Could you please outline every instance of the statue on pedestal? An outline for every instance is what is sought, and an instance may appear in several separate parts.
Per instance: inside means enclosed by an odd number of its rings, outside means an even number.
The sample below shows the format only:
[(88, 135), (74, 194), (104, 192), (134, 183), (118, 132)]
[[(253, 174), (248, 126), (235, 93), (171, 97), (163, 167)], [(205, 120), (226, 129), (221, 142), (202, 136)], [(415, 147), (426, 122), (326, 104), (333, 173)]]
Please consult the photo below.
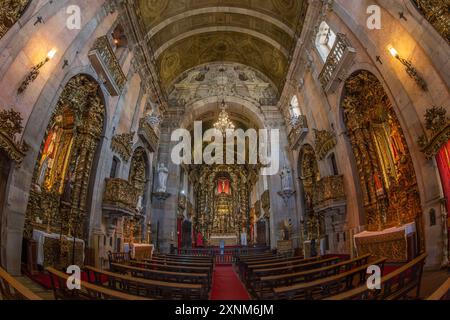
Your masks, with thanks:
[(159, 185), (157, 191), (159, 193), (165, 193), (167, 188), (166, 183), (167, 185), (168, 172), (169, 172), (167, 167), (162, 163), (160, 163), (157, 168)]
[(281, 177), (282, 187), (282, 191), (288, 191), (293, 190), (292, 180), (291, 171), (285, 166), (282, 170), (280, 175)]

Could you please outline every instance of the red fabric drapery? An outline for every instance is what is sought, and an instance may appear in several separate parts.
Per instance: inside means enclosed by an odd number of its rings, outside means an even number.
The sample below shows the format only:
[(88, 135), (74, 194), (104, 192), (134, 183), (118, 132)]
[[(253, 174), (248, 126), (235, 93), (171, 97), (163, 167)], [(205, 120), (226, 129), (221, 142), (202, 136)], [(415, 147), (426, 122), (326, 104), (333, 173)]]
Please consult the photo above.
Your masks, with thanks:
[(436, 159), (442, 184), (444, 196), (446, 199), (446, 207), (447, 213), (450, 213), (450, 139), (441, 149), (436, 157)]

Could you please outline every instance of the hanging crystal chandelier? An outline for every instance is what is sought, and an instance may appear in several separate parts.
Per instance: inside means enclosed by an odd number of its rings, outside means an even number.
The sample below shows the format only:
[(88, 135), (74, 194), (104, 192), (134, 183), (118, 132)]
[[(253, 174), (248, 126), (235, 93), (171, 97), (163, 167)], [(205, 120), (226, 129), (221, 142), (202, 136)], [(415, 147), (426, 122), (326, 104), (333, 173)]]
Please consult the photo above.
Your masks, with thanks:
[(220, 108), (221, 110), (218, 120), (215, 124), (214, 122), (214, 128), (221, 131), (224, 135), (226, 134), (226, 130), (233, 130), (235, 129), (235, 125), (233, 123), (229, 118), (229, 116), (227, 112), (226, 111), (226, 105), (224, 100), (223, 100)]

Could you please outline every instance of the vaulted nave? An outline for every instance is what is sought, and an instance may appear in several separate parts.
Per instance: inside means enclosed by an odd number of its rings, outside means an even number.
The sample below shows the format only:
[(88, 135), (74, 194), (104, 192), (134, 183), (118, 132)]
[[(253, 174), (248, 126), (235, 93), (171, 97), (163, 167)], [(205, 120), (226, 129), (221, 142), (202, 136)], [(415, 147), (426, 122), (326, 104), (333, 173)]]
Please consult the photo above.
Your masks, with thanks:
[(411, 300), (450, 300), (449, 230), (450, 190), (450, 7), (447, 0), (199, 0), (75, 0), (69, 1), (5, 0), (0, 3), (0, 300)]

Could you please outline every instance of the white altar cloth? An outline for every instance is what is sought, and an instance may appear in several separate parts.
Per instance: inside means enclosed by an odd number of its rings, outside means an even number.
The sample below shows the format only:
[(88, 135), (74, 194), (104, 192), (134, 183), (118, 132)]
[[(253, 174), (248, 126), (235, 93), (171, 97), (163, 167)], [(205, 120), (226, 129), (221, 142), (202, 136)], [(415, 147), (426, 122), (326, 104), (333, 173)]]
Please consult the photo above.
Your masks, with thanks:
[[(43, 266), (44, 264), (44, 250), (45, 238), (56, 239), (60, 239), (60, 235), (58, 234), (51, 234), (38, 230), (33, 230), (33, 240), (36, 241), (37, 245), (37, 264)], [(84, 261), (84, 252), (85, 244), (83, 240), (79, 239), (75, 239), (76, 242), (82, 243), (83, 247), (83, 256), (82, 260)], [(70, 242), (73, 242), (75, 238), (71, 237), (64, 236), (62, 237)]]
[(376, 236), (381, 235), (388, 234), (400, 231), (405, 231), (405, 236), (407, 236), (417, 231), (414, 222), (411, 223), (398, 227), (394, 227), (380, 231), (364, 231), (360, 233), (354, 235), (355, 238), (358, 238)]

